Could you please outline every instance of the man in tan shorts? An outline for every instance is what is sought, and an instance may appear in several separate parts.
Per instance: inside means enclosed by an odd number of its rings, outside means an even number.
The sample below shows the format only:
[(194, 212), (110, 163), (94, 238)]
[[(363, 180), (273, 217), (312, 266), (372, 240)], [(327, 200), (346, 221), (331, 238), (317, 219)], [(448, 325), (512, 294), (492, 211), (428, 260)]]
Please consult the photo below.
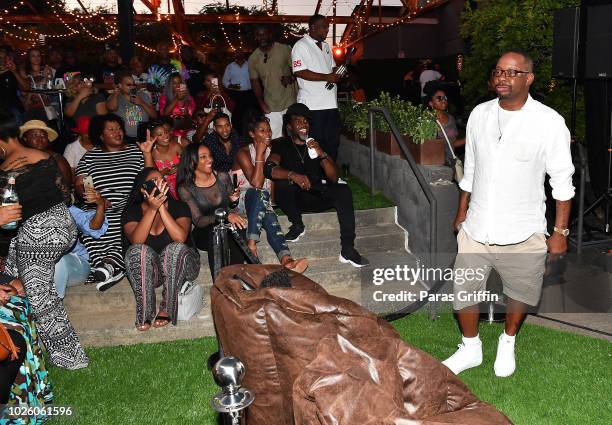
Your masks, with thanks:
[[(553, 110), (530, 97), (529, 89), (534, 80), (532, 59), (520, 51), (510, 51), (500, 57), (491, 75), (498, 98), (479, 105), (471, 112), (466, 131), (465, 175), (460, 183), (461, 193), (454, 227), (458, 232), (458, 255), (455, 263), (454, 304), (462, 334), (462, 342), (456, 352), (443, 363), (456, 374), (482, 364), (482, 345), (478, 332), (478, 292), (484, 290), (490, 269), (495, 268), (501, 276), (507, 301), (505, 331), (500, 335), (494, 369), (496, 376), (505, 377), (512, 375), (516, 368), (514, 349), (516, 335), (525, 317), (527, 306), (536, 306), (540, 298), (547, 251), (555, 256), (567, 252), (568, 220), (574, 189), (572, 183), (573, 167), (570, 150), (570, 134), (562, 117)], [(545, 174), (549, 174), (553, 197), (556, 201), (555, 232), (546, 240), (546, 231), (544, 182)]]

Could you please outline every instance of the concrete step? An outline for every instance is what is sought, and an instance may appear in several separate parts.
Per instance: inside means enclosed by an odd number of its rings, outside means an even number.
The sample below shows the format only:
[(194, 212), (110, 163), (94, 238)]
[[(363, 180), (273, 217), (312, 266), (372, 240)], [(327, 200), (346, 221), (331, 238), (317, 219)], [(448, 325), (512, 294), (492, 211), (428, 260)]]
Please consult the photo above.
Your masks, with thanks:
[[(332, 256), (338, 257), (341, 248), (339, 231), (331, 229), (313, 230), (306, 228), (306, 233), (296, 242), (289, 242), (288, 245), (294, 258), (306, 257), (310, 259), (326, 258)], [(356, 229), (355, 248), (361, 252), (380, 252), (403, 249), (405, 242), (405, 232), (395, 224), (375, 224), (367, 227), (360, 227)], [(275, 254), (268, 244), (258, 243), (258, 255), (263, 263), (277, 263), (278, 261)]]
[[(356, 227), (365, 227), (376, 224), (391, 224), (395, 223), (396, 207), (383, 208), (363, 210), (359, 210), (355, 211)], [(305, 226), (309, 231), (331, 229), (339, 229), (336, 211), (321, 213), (315, 213), (303, 214), (302, 218)], [(278, 218), (283, 230), (288, 231), (290, 224), (286, 216), (279, 216)]]
[[(106, 292), (100, 294), (93, 286), (69, 288), (69, 294), (66, 298), (65, 302), (69, 315), (82, 343), (86, 346), (124, 345), (182, 339), (188, 339), (214, 335), (214, 331), (210, 309), (210, 284), (205, 288), (204, 307), (199, 315), (186, 322), (179, 322), (176, 327), (169, 325), (163, 328), (140, 332), (135, 330), (135, 306), (132, 292), (126, 280)], [(305, 274), (323, 286), (330, 294), (368, 305), (374, 311), (389, 310), (389, 306), (372, 305), (369, 299), (362, 299), (362, 294), (370, 298), (370, 290), (362, 291), (371, 284), (370, 278), (372, 268), (392, 267), (398, 264), (416, 264), (416, 259), (410, 254), (403, 251), (368, 253), (372, 265), (368, 268), (358, 269), (327, 259), (314, 262)], [(159, 288), (158, 295), (162, 295)]]
[[(70, 314), (82, 313), (101, 313), (127, 309), (134, 312), (135, 306), (134, 294), (127, 279), (124, 279), (106, 292), (98, 292), (94, 285), (70, 287), (64, 300), (65, 307)], [(354, 285), (358, 285), (360, 281), (360, 270), (349, 265), (340, 263), (336, 257), (314, 260), (304, 274), (314, 280), (323, 284), (326, 289), (331, 290), (336, 287), (342, 287)], [(206, 262), (202, 267), (197, 282), (203, 285), (206, 299), (213, 283)], [(156, 288), (157, 302), (161, 300), (162, 288)]]
[[(177, 326), (167, 325), (161, 328), (151, 328), (147, 331), (138, 331), (135, 327), (135, 317), (134, 310), (116, 309), (111, 312), (80, 312), (76, 314), (70, 314), (70, 319), (77, 332), (81, 344), (86, 347), (99, 346), (131, 345), (142, 343), (150, 343), (183, 339), (193, 339), (208, 336), (215, 336), (214, 326), (210, 309), (209, 301), (200, 314), (187, 321), (178, 322)], [(359, 286), (350, 286), (348, 287), (336, 287), (329, 291), (333, 295), (349, 299), (359, 303), (361, 299), (361, 292)]]

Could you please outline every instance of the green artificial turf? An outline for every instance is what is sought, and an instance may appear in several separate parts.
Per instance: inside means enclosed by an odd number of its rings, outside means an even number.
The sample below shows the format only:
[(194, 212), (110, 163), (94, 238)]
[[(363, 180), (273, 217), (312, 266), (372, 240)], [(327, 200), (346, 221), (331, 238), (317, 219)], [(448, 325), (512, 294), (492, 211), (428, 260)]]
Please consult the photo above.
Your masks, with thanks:
[(359, 210), (381, 208), (394, 206), (394, 204), (378, 191), (373, 197), (370, 193), (370, 188), (366, 185), (358, 178), (354, 176), (342, 177), (348, 184), (351, 189), (353, 196), (353, 202), (355, 210)]
[[(69, 420), (55, 419), (52, 424), (114, 425), (145, 424), (182, 424), (215, 425), (216, 421), (209, 404), (213, 394), (219, 391), (205, 367), (206, 358), (217, 348), (214, 338), (120, 347), (87, 349), (91, 359), (91, 366), (81, 371), (67, 371), (52, 367), (50, 373), (55, 386), (55, 404), (63, 406), (72, 406), (76, 415)], [(503, 329), (499, 324), (481, 324), (480, 331), (484, 346), (484, 361), (481, 367), (464, 372), (459, 376), (479, 398), (493, 404), (516, 424), (533, 425), (559, 424), (563, 425), (612, 424), (612, 410), (610, 400), (612, 392), (612, 343), (598, 339), (570, 334), (533, 325), (525, 325), (517, 339), (517, 371), (512, 377), (501, 379), (494, 376), (493, 367), (497, 338)], [(423, 314), (415, 314), (393, 323), (404, 339), (441, 360), (451, 355), (460, 339), (456, 324), (450, 314), (443, 314), (437, 321), (431, 321)]]

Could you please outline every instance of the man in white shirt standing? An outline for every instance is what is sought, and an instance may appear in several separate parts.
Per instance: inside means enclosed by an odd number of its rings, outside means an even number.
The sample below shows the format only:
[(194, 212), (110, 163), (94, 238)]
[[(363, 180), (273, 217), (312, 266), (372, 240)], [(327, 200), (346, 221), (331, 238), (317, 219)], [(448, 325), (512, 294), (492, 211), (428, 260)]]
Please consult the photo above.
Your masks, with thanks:
[[(458, 255), (455, 263), (454, 304), (462, 334), (462, 343), (457, 351), (443, 363), (456, 374), (482, 364), (482, 345), (478, 332), (479, 309), (474, 294), (484, 294), (487, 278), (491, 268), (495, 268), (502, 278), (506, 304), (505, 330), (499, 338), (494, 370), (497, 377), (512, 376), (516, 367), (514, 351), (515, 337), (524, 319), (527, 306), (536, 306), (540, 298), (547, 250), (552, 256), (567, 252), (568, 223), (571, 203), (575, 191), (572, 183), (573, 167), (570, 150), (570, 134), (562, 117), (552, 109), (530, 97), (529, 89), (534, 80), (532, 60), (522, 52), (510, 51), (500, 57), (490, 77), (498, 98), (478, 105), (471, 113), (466, 131), (465, 175), (460, 183), (461, 193), (455, 223), (458, 245)], [(553, 197), (556, 201), (555, 232), (546, 240), (546, 231), (544, 177), (549, 174)], [(467, 278), (467, 272), (471, 269), (474, 277)], [(466, 279), (457, 279), (460, 270)]]
[(257, 101), (253, 92), (249, 75), (249, 66), (247, 62), (247, 57), (245, 53), (237, 50), (234, 61), (228, 64), (225, 69), (222, 80), (223, 85), (228, 89), (230, 96), (236, 105), (232, 117), (232, 126), (241, 134), (243, 134), (244, 117), (248, 110), (257, 108)]
[(427, 83), (433, 81), (443, 80), (444, 79), (441, 73), (434, 69), (435, 66), (433, 62), (428, 62), (425, 70), (421, 73), (419, 77), (419, 81), (421, 86), (421, 99), (427, 99), (427, 95), (424, 90)]
[[(297, 102), (304, 104), (311, 110), (312, 122), (310, 126), (310, 135), (320, 143), (324, 151), (328, 153), (335, 162), (337, 158), (338, 148), (340, 140), (340, 117), (337, 105), (337, 84), (340, 78), (334, 71), (335, 64), (330, 47), (325, 41), (329, 30), (329, 22), (325, 16), (315, 14), (309, 20), (309, 32), (295, 44), (292, 50), (292, 65), (293, 73), (297, 77), (298, 87)], [(333, 83), (333, 87), (329, 90), (325, 87), (328, 82)]]

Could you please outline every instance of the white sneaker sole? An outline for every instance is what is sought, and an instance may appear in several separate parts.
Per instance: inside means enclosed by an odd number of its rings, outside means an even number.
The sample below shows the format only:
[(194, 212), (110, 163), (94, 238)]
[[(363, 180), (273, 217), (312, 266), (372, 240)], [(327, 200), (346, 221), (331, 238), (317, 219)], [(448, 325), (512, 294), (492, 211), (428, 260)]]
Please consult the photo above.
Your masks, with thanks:
[(345, 259), (340, 253), (339, 258), (339, 262), (343, 264), (349, 264), (353, 266), (353, 267), (360, 268), (366, 267), (370, 264), (359, 264), (352, 261), (353, 260)]
[(116, 284), (122, 280), (125, 276), (126, 275), (122, 272), (114, 276), (109, 279), (99, 283), (96, 285), (96, 289), (101, 292), (103, 292), (108, 289), (109, 289)]
[(287, 242), (295, 242), (299, 241), (300, 238), (305, 235), (305, 228), (296, 238), (292, 239), (286, 239)]

